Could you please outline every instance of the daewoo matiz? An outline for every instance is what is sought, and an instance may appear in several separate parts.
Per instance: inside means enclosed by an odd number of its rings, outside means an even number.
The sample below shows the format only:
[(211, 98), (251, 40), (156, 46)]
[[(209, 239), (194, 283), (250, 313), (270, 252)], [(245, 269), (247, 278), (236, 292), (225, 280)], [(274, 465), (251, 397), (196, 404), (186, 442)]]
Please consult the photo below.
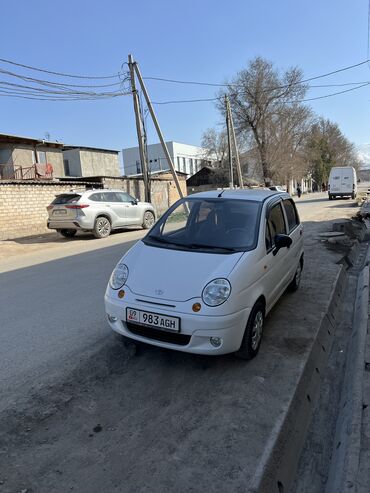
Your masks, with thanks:
[(111, 328), (126, 337), (162, 347), (200, 354), (222, 354), (234, 352), (240, 357), (250, 359), (257, 355), (260, 346), (265, 317), (287, 288), (297, 289), (300, 282), (303, 263), (303, 245), (302, 228), (294, 202), (288, 194), (262, 190), (213, 191), (195, 194), (178, 201), (165, 213), (144, 238), (133, 246), (119, 261), (110, 278), (105, 295), (106, 312)]

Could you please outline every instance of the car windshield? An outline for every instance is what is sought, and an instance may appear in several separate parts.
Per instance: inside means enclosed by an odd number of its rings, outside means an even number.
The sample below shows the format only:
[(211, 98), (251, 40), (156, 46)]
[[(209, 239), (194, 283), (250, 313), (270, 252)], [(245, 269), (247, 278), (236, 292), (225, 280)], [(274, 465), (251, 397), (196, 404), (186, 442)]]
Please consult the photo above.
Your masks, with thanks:
[(256, 247), (261, 204), (257, 202), (223, 198), (205, 199), (201, 198), (193, 199), (187, 198), (179, 201), (167, 211), (143, 240), (146, 244), (168, 248), (191, 250), (209, 251), (215, 253), (229, 253), (250, 250)]

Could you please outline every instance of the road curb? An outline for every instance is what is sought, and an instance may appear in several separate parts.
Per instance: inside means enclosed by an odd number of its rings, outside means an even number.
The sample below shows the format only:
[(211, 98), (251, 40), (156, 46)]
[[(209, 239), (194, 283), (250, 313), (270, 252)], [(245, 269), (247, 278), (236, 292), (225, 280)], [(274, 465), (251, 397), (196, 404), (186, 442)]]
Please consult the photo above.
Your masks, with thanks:
[(361, 271), (358, 281), (353, 322), (353, 331), (349, 342), (344, 380), (340, 406), (340, 412), (338, 417), (334, 441), (334, 448), (325, 493), (339, 493), (349, 491), (356, 491), (357, 479), (359, 468), (361, 441), (362, 407), (363, 399), (363, 385), (368, 316), (369, 282), (369, 267), (367, 264)]
[(333, 285), (329, 300), (330, 300), (327, 311), (321, 321), (320, 326), (308, 357), (303, 368), (293, 395), (286, 411), (276, 424), (271, 434), (258, 467), (248, 489), (249, 493), (289, 493), (293, 485), (301, 451), (305, 441), (306, 435), (319, 393), (321, 383), (334, 338), (338, 313), (347, 277), (347, 270), (342, 264)]

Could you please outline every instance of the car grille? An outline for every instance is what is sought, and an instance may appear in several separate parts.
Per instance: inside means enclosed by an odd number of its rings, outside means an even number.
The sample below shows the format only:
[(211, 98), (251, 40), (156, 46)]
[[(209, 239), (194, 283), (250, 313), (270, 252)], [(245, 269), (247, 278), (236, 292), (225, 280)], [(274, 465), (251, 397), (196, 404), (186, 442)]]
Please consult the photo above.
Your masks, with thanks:
[(161, 330), (134, 324), (130, 322), (126, 322), (126, 325), (129, 331), (134, 334), (142, 337), (168, 343), (185, 346), (190, 343), (191, 336), (183, 334), (169, 332)]

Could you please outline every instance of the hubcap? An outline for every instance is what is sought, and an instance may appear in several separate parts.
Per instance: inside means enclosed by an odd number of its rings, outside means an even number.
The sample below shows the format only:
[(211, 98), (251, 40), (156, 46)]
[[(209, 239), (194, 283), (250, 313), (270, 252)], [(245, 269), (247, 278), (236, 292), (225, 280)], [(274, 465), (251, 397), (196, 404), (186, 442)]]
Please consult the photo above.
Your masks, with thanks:
[(146, 213), (145, 216), (145, 223), (147, 227), (151, 227), (154, 223), (154, 218), (152, 214), (150, 213)]
[(110, 224), (108, 220), (104, 218), (102, 218), (98, 220), (97, 230), (98, 228), (99, 235), (103, 236), (107, 236), (109, 234), (110, 228)]
[(258, 311), (255, 317), (252, 330), (252, 338), (251, 342), (252, 348), (255, 351), (258, 347), (261, 340), (263, 328), (263, 315), (261, 311)]

